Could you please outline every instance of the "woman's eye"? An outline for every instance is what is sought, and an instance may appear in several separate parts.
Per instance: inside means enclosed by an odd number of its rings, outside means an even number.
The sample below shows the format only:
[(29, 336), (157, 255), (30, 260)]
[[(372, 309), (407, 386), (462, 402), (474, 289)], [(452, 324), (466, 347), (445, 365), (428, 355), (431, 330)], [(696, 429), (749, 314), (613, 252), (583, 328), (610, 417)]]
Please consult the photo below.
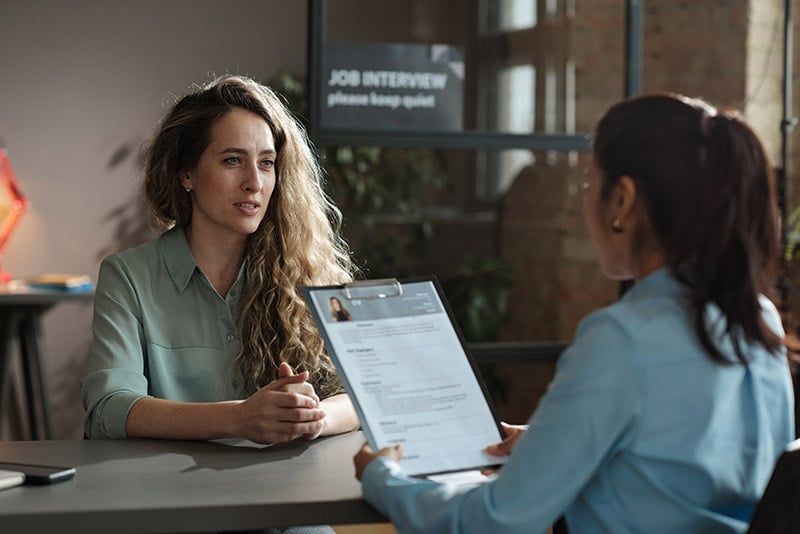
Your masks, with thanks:
[(238, 157), (229, 157), (224, 160), (225, 163), (234, 165), (240, 163), (240, 158)]
[(274, 160), (270, 159), (267, 159), (262, 161), (262, 166), (266, 168), (272, 168), (274, 165)]

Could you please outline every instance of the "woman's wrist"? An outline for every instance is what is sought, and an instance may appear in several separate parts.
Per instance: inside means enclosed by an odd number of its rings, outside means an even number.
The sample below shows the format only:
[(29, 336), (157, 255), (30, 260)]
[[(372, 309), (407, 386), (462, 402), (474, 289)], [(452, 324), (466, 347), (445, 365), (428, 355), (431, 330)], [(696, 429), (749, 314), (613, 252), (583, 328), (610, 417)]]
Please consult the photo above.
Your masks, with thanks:
[(221, 421), (220, 420), (222, 433), (227, 437), (242, 437), (240, 418), (241, 405), (244, 401), (238, 400), (233, 401), (225, 401), (220, 404), (223, 407)]
[(324, 400), (321, 405), (326, 414), (323, 420), (323, 427), (320, 435), (329, 435), (352, 431), (359, 428), (359, 422), (353, 406), (347, 393), (340, 393), (332, 396)]

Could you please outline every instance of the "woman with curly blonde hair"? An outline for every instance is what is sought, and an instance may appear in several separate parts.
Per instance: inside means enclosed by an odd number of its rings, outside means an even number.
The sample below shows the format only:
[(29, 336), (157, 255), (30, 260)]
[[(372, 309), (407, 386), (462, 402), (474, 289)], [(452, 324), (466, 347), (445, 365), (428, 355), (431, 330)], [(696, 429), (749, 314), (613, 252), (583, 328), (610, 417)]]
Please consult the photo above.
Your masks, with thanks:
[(342, 216), (323, 192), (321, 171), (304, 131), (272, 90), (247, 77), (222, 76), (198, 91), (181, 98), (167, 114), (146, 154), (144, 194), (158, 222), (167, 229), (158, 239), (105, 258), (97, 282), (90, 368), (82, 383), (86, 436), (93, 438), (146, 437), (180, 439), (209, 439), (234, 436), (261, 442), (279, 442), (357, 429), (358, 419), (327, 355), (299, 289), (305, 285), (339, 284), (351, 280), (353, 269), (347, 249), (338, 232)]

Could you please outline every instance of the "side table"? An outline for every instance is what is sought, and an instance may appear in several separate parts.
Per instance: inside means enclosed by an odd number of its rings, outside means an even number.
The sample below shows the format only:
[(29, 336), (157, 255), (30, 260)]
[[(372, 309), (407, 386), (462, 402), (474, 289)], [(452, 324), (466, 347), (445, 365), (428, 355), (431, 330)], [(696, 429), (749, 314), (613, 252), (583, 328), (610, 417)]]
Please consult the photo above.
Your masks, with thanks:
[(41, 333), (41, 316), (56, 304), (66, 302), (93, 302), (94, 292), (88, 291), (71, 293), (57, 290), (32, 289), (0, 291), (0, 416), (8, 412), (11, 361), (13, 354), (13, 342), (17, 341), (19, 346), (28, 416), (33, 439), (52, 439), (52, 428), (50, 412), (49, 391), (46, 383)]

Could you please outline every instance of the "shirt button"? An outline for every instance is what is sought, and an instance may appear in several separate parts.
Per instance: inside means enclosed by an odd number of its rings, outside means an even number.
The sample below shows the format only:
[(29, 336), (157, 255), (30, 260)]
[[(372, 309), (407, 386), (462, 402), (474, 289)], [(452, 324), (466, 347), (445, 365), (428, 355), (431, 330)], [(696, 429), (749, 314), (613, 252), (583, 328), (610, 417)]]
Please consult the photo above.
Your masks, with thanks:
[(235, 340), (235, 336), (232, 334), (228, 334), (227, 339), (229, 342), (233, 342)]

